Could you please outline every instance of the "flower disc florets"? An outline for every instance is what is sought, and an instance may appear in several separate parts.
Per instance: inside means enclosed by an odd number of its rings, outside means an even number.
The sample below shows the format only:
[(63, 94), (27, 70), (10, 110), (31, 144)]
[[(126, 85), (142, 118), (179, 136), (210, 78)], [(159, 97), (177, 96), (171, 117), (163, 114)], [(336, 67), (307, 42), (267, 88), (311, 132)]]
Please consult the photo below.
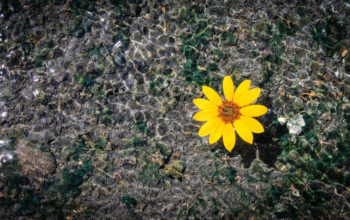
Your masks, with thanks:
[(231, 101), (225, 100), (222, 104), (218, 109), (219, 113), (219, 116), (225, 124), (234, 122), (236, 120), (240, 117), (240, 107), (235, 103)]

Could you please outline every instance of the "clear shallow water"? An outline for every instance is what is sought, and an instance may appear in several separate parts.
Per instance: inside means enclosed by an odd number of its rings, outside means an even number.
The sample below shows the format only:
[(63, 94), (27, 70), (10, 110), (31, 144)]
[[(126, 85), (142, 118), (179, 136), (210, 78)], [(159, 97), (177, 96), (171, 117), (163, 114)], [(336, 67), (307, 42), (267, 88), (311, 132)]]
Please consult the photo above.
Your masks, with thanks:
[[(200, 1), (196, 2), (176, 1), (130, 1), (126, 2), (108, 1), (73, 1), (30, 2), (2, 1), (0, 47), (0, 178), (1, 217), (7, 218), (29, 217), (80, 219), (89, 218), (163, 218), (248, 218), (346, 218), (349, 213), (349, 149), (349, 19), (349, 7), (345, 2), (329, 1), (303, 3), (296, 1)], [(214, 145), (209, 145), (206, 138), (198, 137), (197, 132), (201, 125), (191, 118), (197, 110), (191, 100), (202, 96), (201, 85), (208, 85), (221, 92), (222, 77), (230, 74), (236, 86), (245, 79), (251, 79), (252, 85), (263, 89), (258, 102), (269, 107), (269, 113), (259, 119), (265, 127), (265, 133), (254, 137), (253, 146), (239, 140), (231, 154), (226, 151), (221, 141)]]

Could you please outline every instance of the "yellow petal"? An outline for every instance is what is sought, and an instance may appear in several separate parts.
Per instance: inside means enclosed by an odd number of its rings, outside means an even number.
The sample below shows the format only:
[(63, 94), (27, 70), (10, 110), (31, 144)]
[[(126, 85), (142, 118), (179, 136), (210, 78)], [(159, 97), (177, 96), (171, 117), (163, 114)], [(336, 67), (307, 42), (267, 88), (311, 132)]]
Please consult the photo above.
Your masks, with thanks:
[(203, 92), (208, 99), (214, 103), (219, 106), (222, 104), (222, 101), (219, 95), (216, 91), (211, 88), (207, 86), (202, 86), (202, 88)]
[(266, 107), (262, 105), (249, 105), (251, 106), (247, 106), (240, 109), (240, 113), (245, 116), (256, 117), (264, 115), (268, 111), (267, 107)]
[(251, 144), (253, 143), (253, 135), (251, 131), (244, 122), (243, 120), (239, 119), (237, 119), (237, 120), (232, 123), (234, 123), (234, 127), (236, 130), (236, 131), (241, 138), (248, 143)]
[(197, 98), (193, 100), (193, 102), (199, 109), (206, 110), (217, 110), (218, 108), (216, 104), (212, 102), (209, 101), (209, 100), (198, 98)]
[(236, 137), (235, 132), (231, 123), (226, 123), (223, 132), (223, 142), (225, 147), (228, 151), (232, 151), (233, 147), (234, 148), (236, 140)]
[(245, 125), (254, 133), (262, 133), (264, 132), (264, 128), (260, 122), (253, 118), (245, 116), (241, 116), (240, 119), (243, 120)]
[(197, 112), (193, 117), (195, 120), (200, 121), (206, 121), (217, 116), (218, 116), (218, 111), (210, 111), (202, 110), (204, 111)]
[(233, 101), (234, 89), (234, 85), (232, 80), (231, 77), (227, 76), (225, 76), (223, 80), (223, 89), (224, 95), (226, 99), (226, 100)]
[(218, 125), (216, 129), (215, 128), (211, 134), (210, 133), (209, 143), (212, 144), (217, 142), (221, 137), (223, 133), (223, 128), (224, 130), (225, 123), (221, 121)]
[(217, 126), (221, 121), (222, 120), (218, 117), (214, 117), (216, 118), (213, 118), (207, 121), (200, 129), (198, 133), (198, 135), (202, 137), (205, 136), (209, 135)]
[(255, 88), (251, 89), (245, 93), (237, 100), (234, 101), (241, 107), (245, 106), (250, 104), (256, 100), (260, 94), (261, 90), (260, 88)]
[(234, 94), (234, 97), (233, 101), (239, 100), (241, 96), (247, 92), (249, 90), (250, 86), (250, 80), (244, 80), (237, 88)]

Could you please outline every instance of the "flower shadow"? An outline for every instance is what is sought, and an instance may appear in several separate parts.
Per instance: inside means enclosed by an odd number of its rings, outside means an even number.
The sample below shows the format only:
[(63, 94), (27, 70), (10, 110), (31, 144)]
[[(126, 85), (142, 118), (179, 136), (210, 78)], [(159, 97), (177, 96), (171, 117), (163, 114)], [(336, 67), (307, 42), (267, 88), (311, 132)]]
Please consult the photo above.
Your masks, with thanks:
[[(257, 155), (259, 156), (259, 159), (268, 165), (273, 167), (277, 159), (278, 155), (280, 155), (283, 149), (278, 143), (278, 138), (282, 136), (288, 132), (288, 130), (285, 126), (278, 123), (270, 123), (277, 120), (277, 116), (273, 112), (269, 112), (264, 116), (260, 119), (265, 128), (265, 132), (261, 134), (254, 134), (254, 144), (250, 145), (246, 143), (239, 138), (237, 138), (237, 142), (235, 147), (233, 151), (228, 153), (228, 155), (234, 157), (240, 155), (245, 168), (249, 167), (254, 159), (256, 159)], [(224, 147), (221, 143), (219, 147)]]

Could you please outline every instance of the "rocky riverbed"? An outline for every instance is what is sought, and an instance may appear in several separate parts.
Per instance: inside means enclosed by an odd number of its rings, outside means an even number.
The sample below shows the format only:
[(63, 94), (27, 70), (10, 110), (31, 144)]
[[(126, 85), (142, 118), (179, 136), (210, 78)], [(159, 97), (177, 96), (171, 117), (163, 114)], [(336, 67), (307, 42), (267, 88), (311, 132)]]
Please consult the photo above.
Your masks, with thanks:
[[(350, 25), (350, 2), (331, 0), (238, 0), (189, 1), (119, 0), (2, 0), (0, 7), (0, 219), (147, 219), (348, 219), (350, 215)], [(192, 102), (193, 98), (204, 97), (200, 86), (207, 85), (222, 93), (222, 78), (227, 75), (231, 76), (236, 86), (245, 79), (250, 79), (253, 86), (263, 89), (257, 102), (268, 107), (270, 112), (259, 118), (265, 128), (265, 133), (254, 135), (254, 144), (250, 145), (238, 140), (232, 152), (227, 152), (221, 141), (209, 146), (207, 138), (200, 138), (197, 134), (201, 124), (191, 119), (197, 109)]]

